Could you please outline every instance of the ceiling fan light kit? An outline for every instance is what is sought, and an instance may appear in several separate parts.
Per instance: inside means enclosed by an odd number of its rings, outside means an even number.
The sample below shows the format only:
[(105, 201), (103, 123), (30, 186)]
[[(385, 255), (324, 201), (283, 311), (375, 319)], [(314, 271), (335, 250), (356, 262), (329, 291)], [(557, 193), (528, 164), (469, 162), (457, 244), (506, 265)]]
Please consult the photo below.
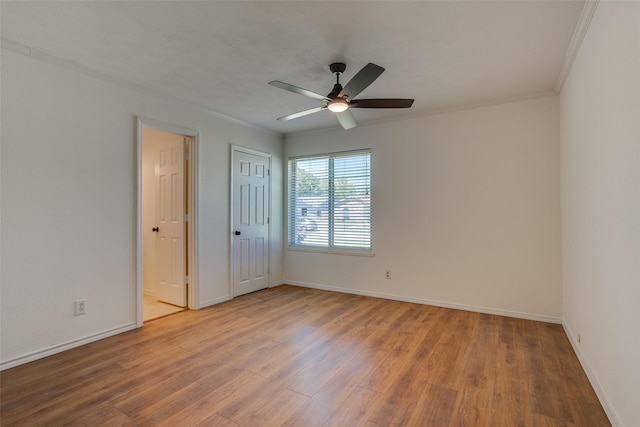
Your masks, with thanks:
[(346, 110), (350, 107), (349, 106), (348, 102), (343, 98), (338, 98), (328, 103), (327, 107), (330, 111), (335, 112), (341, 112)]
[(343, 87), (340, 83), (340, 75), (346, 70), (346, 63), (332, 63), (329, 67), (332, 73), (336, 74), (336, 83), (330, 93), (326, 96), (280, 81), (270, 81), (270, 85), (295, 93), (315, 99), (324, 101), (326, 105), (281, 117), (277, 120), (289, 120), (315, 113), (327, 109), (335, 113), (344, 129), (351, 129), (356, 125), (354, 116), (348, 110), (352, 108), (410, 108), (414, 101), (413, 99), (395, 98), (365, 99), (354, 99), (384, 72), (384, 68), (372, 63), (366, 65)]

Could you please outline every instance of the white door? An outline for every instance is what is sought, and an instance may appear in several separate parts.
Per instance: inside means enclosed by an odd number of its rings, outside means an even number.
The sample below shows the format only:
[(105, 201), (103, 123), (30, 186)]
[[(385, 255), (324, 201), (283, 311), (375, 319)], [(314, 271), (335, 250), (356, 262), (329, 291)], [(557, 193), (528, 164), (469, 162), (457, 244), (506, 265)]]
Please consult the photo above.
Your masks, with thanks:
[(232, 151), (232, 245), (233, 291), (234, 297), (268, 287), (269, 281), (268, 275), (269, 249), (269, 208), (270, 186), (269, 171), (270, 157), (263, 155), (237, 150)]
[(177, 135), (170, 140), (159, 142), (158, 153), (156, 182), (157, 188), (156, 198), (157, 202), (157, 221), (154, 230), (158, 233), (156, 250), (157, 256), (157, 274), (156, 299), (182, 307), (186, 306), (185, 248), (185, 229), (184, 168), (185, 160), (184, 137)]

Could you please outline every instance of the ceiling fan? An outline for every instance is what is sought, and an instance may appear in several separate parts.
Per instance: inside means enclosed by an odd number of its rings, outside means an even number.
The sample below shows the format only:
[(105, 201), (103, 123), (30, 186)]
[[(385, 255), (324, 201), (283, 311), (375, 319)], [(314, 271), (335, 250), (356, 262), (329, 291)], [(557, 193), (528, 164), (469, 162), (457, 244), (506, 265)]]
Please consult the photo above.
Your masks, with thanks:
[(414, 101), (413, 99), (391, 98), (365, 99), (354, 99), (358, 95), (379, 77), (386, 69), (370, 62), (364, 67), (343, 87), (340, 83), (340, 75), (346, 70), (346, 63), (332, 63), (329, 67), (332, 73), (336, 74), (336, 83), (330, 93), (326, 96), (280, 81), (270, 81), (270, 85), (295, 93), (326, 102), (325, 105), (278, 118), (278, 120), (291, 120), (327, 109), (335, 113), (339, 121), (344, 129), (350, 129), (356, 126), (355, 118), (351, 112), (350, 108), (410, 108)]

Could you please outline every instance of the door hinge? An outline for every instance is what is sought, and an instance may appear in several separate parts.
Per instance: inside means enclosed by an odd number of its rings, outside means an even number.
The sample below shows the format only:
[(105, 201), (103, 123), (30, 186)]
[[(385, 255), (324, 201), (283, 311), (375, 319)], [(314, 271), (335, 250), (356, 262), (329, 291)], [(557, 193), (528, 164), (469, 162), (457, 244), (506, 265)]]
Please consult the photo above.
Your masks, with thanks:
[(185, 277), (185, 284), (188, 284), (189, 282), (189, 277), (187, 274)]
[(267, 175), (270, 175), (270, 169), (267, 169)]
[(270, 224), (270, 218), (267, 218), (267, 224)]
[(190, 214), (185, 214), (184, 216), (184, 220), (185, 222), (189, 222), (190, 220)]
[(190, 152), (186, 151), (184, 153), (184, 160), (189, 160), (189, 153)]

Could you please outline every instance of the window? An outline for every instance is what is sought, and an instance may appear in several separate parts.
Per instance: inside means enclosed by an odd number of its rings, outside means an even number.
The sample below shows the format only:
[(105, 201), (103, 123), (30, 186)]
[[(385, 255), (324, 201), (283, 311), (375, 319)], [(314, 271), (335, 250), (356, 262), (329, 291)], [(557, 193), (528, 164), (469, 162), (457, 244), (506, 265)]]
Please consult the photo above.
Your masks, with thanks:
[(371, 229), (371, 183), (370, 150), (355, 151), (290, 158), (288, 164), (288, 242), (290, 247), (345, 250), (370, 252), (372, 248)]

